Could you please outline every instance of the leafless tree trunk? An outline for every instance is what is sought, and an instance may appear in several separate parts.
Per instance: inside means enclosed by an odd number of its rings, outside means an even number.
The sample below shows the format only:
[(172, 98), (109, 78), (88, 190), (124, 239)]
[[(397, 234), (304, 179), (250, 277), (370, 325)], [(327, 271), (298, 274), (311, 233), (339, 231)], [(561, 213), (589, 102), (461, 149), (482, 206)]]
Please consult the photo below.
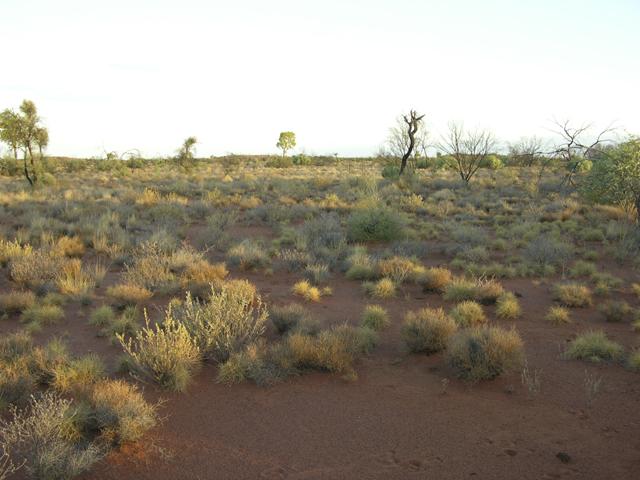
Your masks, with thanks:
[(408, 159), (409, 159), (414, 149), (415, 145), (415, 136), (418, 131), (420, 123), (424, 117), (424, 115), (418, 116), (415, 110), (411, 110), (409, 116), (403, 116), (404, 121), (407, 126), (407, 131), (409, 142), (408, 148), (404, 153), (402, 157), (400, 169), (399, 174), (402, 175), (406, 167)]
[(539, 156), (543, 154), (543, 140), (535, 136), (531, 137), (523, 137), (518, 142), (509, 145), (509, 155), (521, 165), (527, 167), (532, 167)]

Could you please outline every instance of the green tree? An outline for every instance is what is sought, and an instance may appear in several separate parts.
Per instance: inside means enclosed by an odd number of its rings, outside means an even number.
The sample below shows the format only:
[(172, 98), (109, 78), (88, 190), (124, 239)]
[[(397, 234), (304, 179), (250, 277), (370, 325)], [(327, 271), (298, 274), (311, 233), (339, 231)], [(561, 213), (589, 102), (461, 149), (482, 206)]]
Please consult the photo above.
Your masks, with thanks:
[(177, 158), (179, 163), (183, 164), (188, 161), (192, 161), (194, 157), (195, 146), (198, 142), (196, 136), (191, 136), (184, 140), (184, 141), (178, 152)]
[(8, 145), (13, 152), (14, 157), (17, 162), (18, 159), (18, 150), (20, 146), (20, 116), (12, 110), (6, 109), (0, 113), (0, 140)]
[(593, 165), (581, 187), (582, 193), (589, 199), (595, 202), (619, 205), (630, 210), (635, 210), (636, 219), (640, 224), (640, 137), (630, 137), (627, 141), (607, 150), (601, 157), (594, 160)]
[(286, 152), (296, 146), (296, 141), (295, 132), (286, 131), (280, 133), (279, 139), (276, 145), (276, 147), (282, 150), (282, 154), (283, 158), (286, 156)]

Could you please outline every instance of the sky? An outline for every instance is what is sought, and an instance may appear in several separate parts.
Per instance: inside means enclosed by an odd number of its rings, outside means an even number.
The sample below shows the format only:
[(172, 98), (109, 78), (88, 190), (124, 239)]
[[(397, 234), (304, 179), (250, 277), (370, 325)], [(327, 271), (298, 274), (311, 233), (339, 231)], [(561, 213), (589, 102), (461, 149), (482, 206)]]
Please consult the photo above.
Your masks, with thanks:
[(197, 156), (247, 153), (275, 153), (279, 131), (290, 130), (297, 134), (297, 152), (351, 156), (375, 154), (398, 116), (412, 108), (423, 114), (436, 142), (450, 121), (460, 121), (470, 128), (490, 128), (503, 144), (530, 135), (550, 137), (554, 119), (605, 126), (614, 123), (623, 132), (640, 134), (640, 0), (207, 0), (0, 0), (0, 109), (17, 107), (25, 97), (34, 101), (50, 134), (49, 154), (92, 157), (137, 148), (146, 156), (172, 155), (187, 136), (198, 137)]

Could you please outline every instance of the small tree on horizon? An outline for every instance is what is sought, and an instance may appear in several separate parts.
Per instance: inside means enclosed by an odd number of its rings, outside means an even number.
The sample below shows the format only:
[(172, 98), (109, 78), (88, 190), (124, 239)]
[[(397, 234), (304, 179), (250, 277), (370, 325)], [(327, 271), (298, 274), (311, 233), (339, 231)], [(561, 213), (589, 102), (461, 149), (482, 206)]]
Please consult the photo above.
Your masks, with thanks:
[(296, 146), (296, 140), (295, 133), (290, 131), (285, 131), (280, 133), (279, 139), (276, 145), (276, 147), (282, 150), (282, 157), (284, 158), (287, 152)]
[(184, 140), (182, 145), (178, 151), (177, 160), (182, 164), (183, 164), (194, 159), (195, 145), (199, 142), (195, 136), (191, 136)]
[(453, 158), (456, 170), (463, 181), (467, 185), (483, 164), (496, 145), (496, 140), (492, 132), (485, 130), (466, 131), (461, 123), (450, 122), (449, 127), (449, 133), (443, 138), (440, 148)]

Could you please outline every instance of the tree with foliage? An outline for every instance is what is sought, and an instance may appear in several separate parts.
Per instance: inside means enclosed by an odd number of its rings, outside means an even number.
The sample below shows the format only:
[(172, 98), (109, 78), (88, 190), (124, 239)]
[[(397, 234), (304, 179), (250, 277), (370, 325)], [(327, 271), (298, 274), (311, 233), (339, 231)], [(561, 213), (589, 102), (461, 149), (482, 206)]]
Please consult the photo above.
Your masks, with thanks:
[(184, 140), (182, 145), (178, 151), (177, 159), (179, 163), (184, 164), (187, 162), (192, 161), (194, 157), (195, 146), (198, 142), (196, 136), (191, 136)]
[(612, 148), (607, 149), (605, 153), (594, 160), (593, 166), (581, 187), (581, 191), (586, 197), (595, 202), (619, 205), (629, 210), (635, 210), (636, 221), (640, 223), (640, 137), (631, 137), (626, 141)]
[(468, 185), (471, 179), (482, 165), (486, 163), (488, 157), (496, 145), (496, 140), (492, 132), (485, 130), (466, 131), (462, 124), (451, 122), (449, 125), (449, 133), (442, 140), (440, 147), (447, 154), (453, 158), (454, 162), (454, 167), (465, 184)]
[(287, 152), (296, 146), (296, 137), (294, 132), (289, 131), (285, 131), (280, 133), (279, 139), (276, 145), (276, 147), (282, 150), (282, 157), (285, 158)]
[(49, 139), (48, 132), (46, 128), (40, 125), (40, 120), (35, 103), (29, 100), (24, 100), (20, 106), (19, 113), (9, 110), (4, 110), (0, 116), (0, 139), (9, 145), (14, 152), (14, 157), (17, 161), (17, 152), (19, 148), (23, 152), (24, 171), (25, 177), (32, 187), (37, 183), (38, 175), (35, 158), (33, 150), (37, 147), (39, 151), (41, 160), (43, 157), (43, 150), (48, 145)]

